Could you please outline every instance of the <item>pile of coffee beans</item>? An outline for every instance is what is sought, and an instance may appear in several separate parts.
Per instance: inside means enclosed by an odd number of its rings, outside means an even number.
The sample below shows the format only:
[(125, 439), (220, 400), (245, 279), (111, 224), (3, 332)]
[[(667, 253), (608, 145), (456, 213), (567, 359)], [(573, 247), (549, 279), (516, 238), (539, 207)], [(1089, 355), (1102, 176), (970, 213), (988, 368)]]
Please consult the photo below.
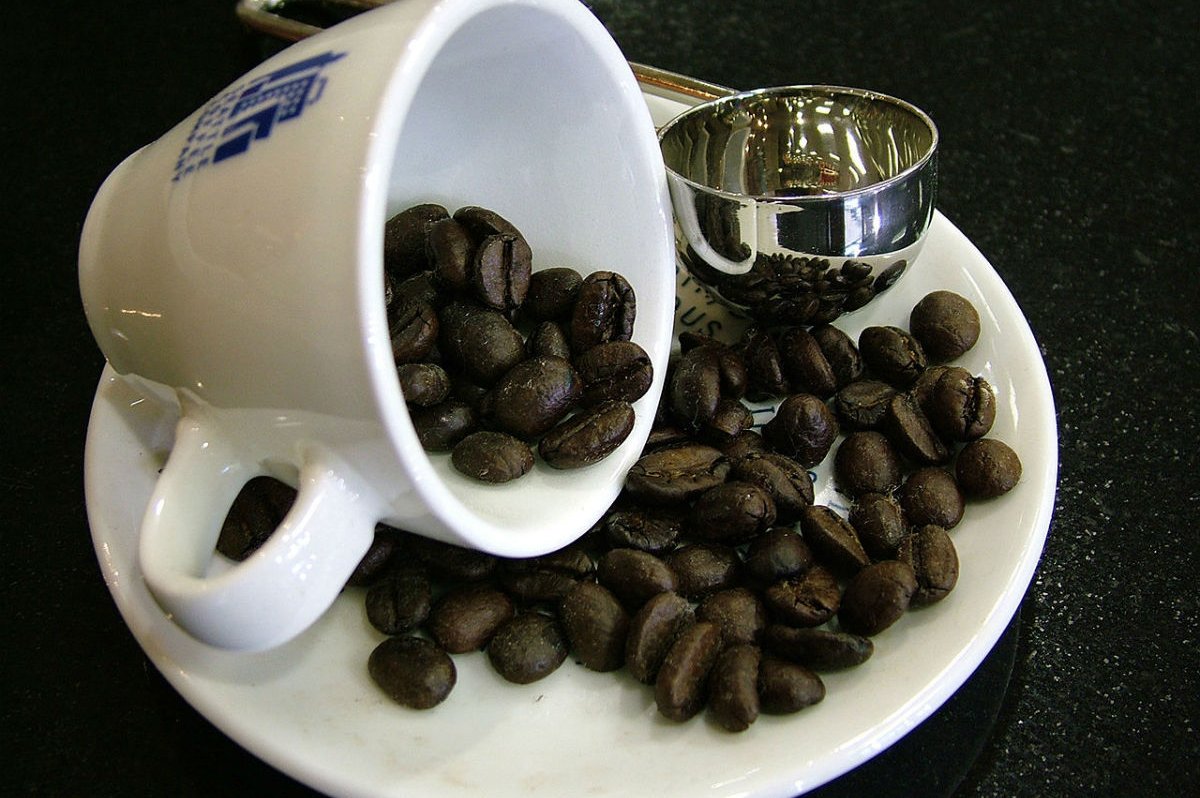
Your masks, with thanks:
[[(948, 362), (969, 350), (979, 337), (979, 315), (963, 297), (939, 290), (913, 307), (908, 327), (870, 326), (855, 341), (832, 325), (751, 327), (733, 344), (685, 332), (673, 362), (650, 440), (616, 503), (585, 537), (557, 552), (532, 559), (502, 559), (380, 526), (373, 546), (350, 581), (365, 588), (366, 617), (386, 638), (371, 654), (367, 670), (382, 690), (403, 706), (426, 709), (446, 699), (456, 682), (453, 656), (482, 649), (500, 676), (519, 685), (541, 680), (569, 658), (594, 671), (622, 671), (651, 687), (659, 713), (681, 722), (705, 710), (724, 729), (742, 732), (761, 714), (793, 713), (825, 698), (821, 673), (855, 667), (873, 656), (873, 637), (901, 620), (911, 609), (943, 601), (958, 583), (959, 563), (951, 533), (973, 501), (998, 497), (1016, 486), (1021, 462), (1009, 446), (988, 436), (1000, 403), (986, 380)], [(288, 490), (266, 480), (249, 483), (227, 520), (220, 550), (240, 558), (283, 517)], [(834, 488), (850, 502), (846, 513), (816, 503), (811, 469), (833, 454)], [(757, 431), (747, 401), (773, 403), (774, 415)]]
[(632, 338), (638, 303), (630, 283), (618, 272), (599, 271), (584, 275), (567, 265), (534, 270), (532, 250), (520, 231), (497, 213), (477, 206), (460, 207), (452, 216), (442, 204), (419, 204), (395, 215), (386, 223), (384, 240), (385, 296), (392, 349), (401, 388), (419, 440), (428, 452), (449, 452), (455, 469), (481, 482), (504, 483), (530, 472), (538, 458), (556, 469), (576, 468), (600, 462), (624, 442), (635, 424), (632, 404), (650, 388), (654, 373), (649, 356)]

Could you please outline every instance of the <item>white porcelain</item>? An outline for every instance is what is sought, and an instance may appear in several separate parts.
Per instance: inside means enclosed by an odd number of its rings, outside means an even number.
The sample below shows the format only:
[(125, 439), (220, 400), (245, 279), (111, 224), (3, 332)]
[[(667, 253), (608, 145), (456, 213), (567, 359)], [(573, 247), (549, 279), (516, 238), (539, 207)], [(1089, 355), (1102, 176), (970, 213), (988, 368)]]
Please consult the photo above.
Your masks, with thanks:
[[(283, 647), (264, 653), (230, 653), (199, 644), (166, 620), (145, 587), (136, 556), (141, 512), (173, 436), (174, 416), (146, 401), (106, 370), (100, 382), (90, 424), (85, 468), (88, 509), (98, 559), (115, 601), (142, 649), (181, 695), (216, 726), (254, 754), (305, 784), (330, 795), (381, 798), (424, 796), (448, 798), (653, 794), (659, 798), (791, 796), (816, 787), (873, 757), (920, 723), (958, 689), (992, 648), (1019, 606), (1036, 568), (1053, 510), (1057, 463), (1055, 410), (1044, 364), (1028, 324), (999, 276), (966, 237), (939, 213), (930, 230), (921, 269), (896, 285), (886, 300), (836, 322), (853, 336), (870, 324), (906, 323), (908, 309), (929, 290), (945, 288), (968, 296), (981, 313), (983, 336), (962, 364), (996, 386), (1000, 413), (993, 433), (1013, 446), (1024, 462), (1024, 477), (1011, 494), (970, 508), (952, 536), (961, 560), (961, 577), (955, 591), (939, 604), (911, 612), (875, 639), (877, 653), (860, 668), (825, 675), (827, 694), (823, 702), (790, 717), (762, 717), (745, 733), (730, 735), (703, 716), (678, 725), (657, 715), (652, 690), (621, 673), (594, 673), (569, 661), (547, 679), (524, 687), (507, 683), (494, 673), (484, 653), (457, 655), (458, 683), (446, 702), (429, 711), (407, 710), (393, 703), (369, 680), (366, 657), (382, 638), (365, 619), (362, 589), (348, 590), (313, 627)], [(680, 277), (678, 326), (736, 336), (737, 322), (686, 278)], [(646, 98), (657, 120), (677, 114), (681, 100), (652, 95)], [(818, 500), (839, 503), (827, 469), (819, 471)], [(555, 500), (546, 492), (534, 500), (543, 508)]]
[[(360, 16), (291, 47), (246, 75), (178, 126), (122, 163), (100, 189), (85, 224), (80, 249), (80, 284), (89, 323), (113, 370), (164, 413), (182, 412), (170, 459), (149, 498), (140, 536), (140, 569), (156, 600), (177, 623), (210, 645), (259, 650), (287, 641), (323, 614), (368, 546), (377, 520), (450, 542), (517, 557), (555, 550), (583, 533), (611, 503), (649, 431), (670, 348), (674, 266), (669, 199), (653, 124), (628, 64), (601, 24), (575, 0), (408, 0)], [(614, 268), (630, 279), (639, 300), (635, 339), (651, 354), (657, 373), (628, 442), (599, 465), (571, 472), (540, 466), (516, 483), (484, 486), (457, 475), (445, 457), (426, 457), (409, 423), (392, 362), (382, 291), (382, 231), (386, 217), (410, 205), (426, 201), (492, 207), (522, 229), (534, 250), (535, 266), (570, 265), (583, 273)], [(211, 558), (220, 521), (245, 480), (267, 472), (300, 487), (297, 505), (261, 553), (231, 570)]]

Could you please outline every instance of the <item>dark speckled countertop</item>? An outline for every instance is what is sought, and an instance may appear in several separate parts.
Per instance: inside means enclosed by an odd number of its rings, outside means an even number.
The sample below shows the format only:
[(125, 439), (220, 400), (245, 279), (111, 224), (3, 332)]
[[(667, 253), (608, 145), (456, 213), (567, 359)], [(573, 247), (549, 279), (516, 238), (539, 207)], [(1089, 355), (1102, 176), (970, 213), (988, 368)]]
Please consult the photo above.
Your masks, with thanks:
[[(796, 83), (834, 83), (873, 89), (911, 100), (935, 118), (943, 137), (939, 207), (989, 258), (1028, 317), (1048, 367), (1058, 410), (1061, 465), (1055, 515), (1040, 566), (1016, 620), (974, 677), (938, 712), (894, 747), (820, 791), (820, 795), (1172, 795), (1200, 782), (1197, 525), (1200, 508), (1200, 356), (1200, 215), (1197, 209), (1196, 107), (1200, 13), (1192, 4), (1147, 2), (830, 3), (613, 0), (589, 3), (631, 59), (737, 88)], [(74, 270), (79, 226), (96, 186), (123, 156), (161, 133), (246, 69), (261, 51), (233, 19), (233, 0), (132, 0), (120, 3), (27, 3), (7, 9), (3, 35), (5, 177), (3, 253), (5, 445), (0, 480), (0, 541), (6, 556), (0, 587), (0, 751), (0, 795), (101, 795), (311, 794), (243, 751), (188, 706), (154, 670), (124, 626), (96, 568), (83, 502), (82, 461), (88, 411), (102, 363), (82, 316)]]

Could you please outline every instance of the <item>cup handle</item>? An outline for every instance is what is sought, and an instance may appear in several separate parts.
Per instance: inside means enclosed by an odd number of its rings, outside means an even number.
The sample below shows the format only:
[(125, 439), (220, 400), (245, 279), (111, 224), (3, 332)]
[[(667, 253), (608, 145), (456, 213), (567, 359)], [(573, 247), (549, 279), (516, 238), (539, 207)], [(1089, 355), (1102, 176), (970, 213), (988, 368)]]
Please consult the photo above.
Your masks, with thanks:
[(177, 424), (175, 445), (153, 492), (140, 529), (139, 563), (150, 592), (175, 623), (203, 642), (228, 650), (264, 650), (287, 641), (311, 625), (334, 601), (372, 542), (378, 508), (355, 488), (351, 470), (329, 452), (313, 447), (306, 452), (299, 473), (299, 489), (294, 505), (271, 537), (252, 556), (221, 573), (208, 573), (224, 515), (247, 480), (262, 473), (257, 464), (249, 464), (213, 419), (185, 414)]

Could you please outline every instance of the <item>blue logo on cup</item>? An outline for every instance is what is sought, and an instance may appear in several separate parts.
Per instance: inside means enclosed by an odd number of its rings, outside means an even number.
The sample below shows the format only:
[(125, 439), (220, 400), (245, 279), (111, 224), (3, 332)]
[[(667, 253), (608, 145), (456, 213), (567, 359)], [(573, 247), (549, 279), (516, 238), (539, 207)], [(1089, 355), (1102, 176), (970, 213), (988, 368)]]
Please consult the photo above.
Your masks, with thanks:
[(200, 169), (248, 152), (254, 142), (269, 138), (278, 125), (300, 117), (305, 109), (319, 101), (328, 79), (321, 74), (326, 66), (344, 57), (345, 52), (327, 52), (302, 60), (231, 88), (208, 103), (202, 110), (177, 160), (173, 180), (178, 181)]

